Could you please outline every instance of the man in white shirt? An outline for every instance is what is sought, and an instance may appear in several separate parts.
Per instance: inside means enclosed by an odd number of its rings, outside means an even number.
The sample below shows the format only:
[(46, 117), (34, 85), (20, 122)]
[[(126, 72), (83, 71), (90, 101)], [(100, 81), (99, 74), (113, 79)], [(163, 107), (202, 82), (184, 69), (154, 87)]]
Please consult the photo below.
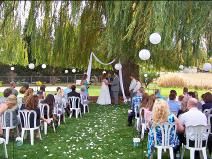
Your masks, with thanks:
[[(185, 128), (189, 126), (205, 125), (206, 127), (207, 123), (207, 119), (206, 116), (202, 112), (198, 110), (197, 105), (198, 107), (198, 100), (194, 98), (189, 98), (187, 105), (187, 108), (189, 111), (179, 116), (179, 121), (176, 121), (177, 127), (178, 133), (179, 131), (178, 137), (181, 143), (182, 143), (186, 144), (184, 135), (183, 135), (185, 132)], [(197, 158), (199, 157), (199, 153), (197, 152), (195, 152), (195, 157)], [(195, 144), (191, 142), (190, 145)]]
[(131, 75), (130, 77), (131, 81), (129, 88), (130, 95), (131, 97), (131, 101), (133, 97), (133, 93), (134, 89), (135, 88), (137, 83), (135, 77)]

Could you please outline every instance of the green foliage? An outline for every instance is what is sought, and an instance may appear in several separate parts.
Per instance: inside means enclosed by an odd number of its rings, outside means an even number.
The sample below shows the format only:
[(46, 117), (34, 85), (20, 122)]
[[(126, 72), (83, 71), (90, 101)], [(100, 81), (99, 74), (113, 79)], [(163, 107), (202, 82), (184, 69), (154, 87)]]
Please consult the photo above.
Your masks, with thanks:
[[(15, 1), (4, 1), (0, 3), (0, 34), (2, 34), (0, 47), (4, 49), (4, 55), (1, 55), (0, 62), (25, 65), (29, 62), (33, 62), (37, 65), (45, 63), (55, 67), (73, 67), (86, 68), (89, 56), (91, 52), (95, 52), (98, 56), (105, 61), (109, 61), (117, 57), (124, 63), (132, 61), (136, 64), (146, 64), (138, 58), (139, 50), (145, 48), (151, 50), (151, 58), (148, 63), (153, 65), (159, 69), (176, 70), (180, 64), (187, 66), (197, 66), (206, 60), (206, 58), (211, 56), (212, 42), (211, 43), (212, 35), (211, 29), (212, 21), (212, 14), (211, 10), (212, 2), (208, 1), (162, 1), (158, 2), (154, 1), (30, 1), (30, 8), (24, 8), (30, 10), (24, 28), (21, 25), (21, 18), (18, 14), (18, 8), (21, 2)], [(157, 45), (150, 44), (149, 39), (149, 35), (154, 32), (159, 32), (162, 37), (161, 43)], [(206, 43), (207, 51), (202, 47), (202, 39), (206, 39)], [(93, 67), (104, 68), (95, 62)]]

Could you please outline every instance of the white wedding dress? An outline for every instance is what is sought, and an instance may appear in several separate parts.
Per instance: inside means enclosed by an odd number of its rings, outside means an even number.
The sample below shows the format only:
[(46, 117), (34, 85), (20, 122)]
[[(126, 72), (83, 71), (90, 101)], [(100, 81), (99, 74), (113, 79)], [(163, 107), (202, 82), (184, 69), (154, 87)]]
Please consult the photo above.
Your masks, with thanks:
[(111, 100), (108, 84), (108, 82), (105, 78), (102, 82), (100, 93), (99, 98), (98, 96), (97, 104), (102, 105), (107, 105), (111, 104)]

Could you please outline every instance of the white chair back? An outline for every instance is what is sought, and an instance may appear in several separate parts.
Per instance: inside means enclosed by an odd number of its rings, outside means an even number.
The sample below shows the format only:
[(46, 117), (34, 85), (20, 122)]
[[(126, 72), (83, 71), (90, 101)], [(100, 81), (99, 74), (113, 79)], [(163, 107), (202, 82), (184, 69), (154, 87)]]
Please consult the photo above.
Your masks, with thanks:
[(210, 109), (206, 109), (202, 112), (206, 115), (207, 118), (209, 114), (212, 114), (212, 108)]
[[(189, 142), (192, 141), (194, 142), (194, 146), (191, 148), (200, 149), (207, 146), (207, 142), (209, 133), (209, 126), (199, 125), (196, 126), (190, 126), (186, 127), (186, 146), (189, 147)], [(203, 141), (205, 141), (205, 145), (203, 145)]]
[[(39, 127), (37, 126), (36, 125), (37, 113), (33, 110), (21, 110), (19, 111), (20, 121), (21, 119), (21, 124), (22, 128), (29, 129)], [(32, 124), (30, 128), (30, 122), (31, 120), (29, 119), (33, 119), (33, 126)]]
[[(7, 127), (17, 127), (13, 125), (13, 113), (14, 109), (13, 111), (9, 110), (5, 111), (1, 116), (1, 120), (2, 128), (5, 129)], [(9, 114), (9, 126), (7, 123), (6, 119)]]
[(40, 103), (39, 105), (40, 109), (41, 117), (44, 117), (45, 115), (44, 113), (46, 109), (47, 114), (46, 115), (47, 116), (46, 119), (49, 119), (49, 105), (46, 103)]
[(78, 97), (69, 97), (69, 102), (71, 105), (72, 110), (73, 109), (78, 108), (80, 108), (80, 98)]
[[(170, 142), (171, 140), (170, 139), (171, 135), (175, 135), (172, 137), (175, 138), (176, 134), (176, 128), (175, 124), (165, 123), (161, 123), (163, 124), (159, 124), (153, 125), (154, 140), (155, 146), (161, 146), (165, 148), (168, 147), (173, 147), (173, 146)], [(158, 141), (157, 136), (156, 134), (158, 133), (161, 133), (162, 141), (161, 143), (157, 142)], [(174, 131), (174, 134), (171, 134), (172, 131)], [(155, 130), (157, 129), (158, 131)], [(173, 129), (175, 130), (172, 130)]]
[(212, 127), (211, 122), (212, 124), (212, 115), (211, 113), (208, 117), (208, 124), (210, 127), (210, 134), (212, 134)]

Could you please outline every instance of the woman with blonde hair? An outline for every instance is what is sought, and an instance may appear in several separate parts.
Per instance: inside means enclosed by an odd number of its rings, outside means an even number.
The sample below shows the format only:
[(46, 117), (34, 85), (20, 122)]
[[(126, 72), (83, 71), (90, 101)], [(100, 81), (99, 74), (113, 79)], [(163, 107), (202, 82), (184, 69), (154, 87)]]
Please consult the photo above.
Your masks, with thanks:
[[(166, 101), (165, 101), (161, 99), (157, 99), (154, 104), (152, 112), (152, 126), (156, 125), (157, 124), (162, 124), (167, 122), (170, 124), (179, 123), (179, 120), (173, 115), (175, 114), (170, 114), (169, 107)], [(147, 147), (148, 151), (148, 156), (150, 159), (152, 152), (153, 147), (154, 149), (154, 136), (153, 127), (150, 127), (150, 129), (148, 135), (148, 143)], [(174, 136), (175, 132), (174, 128), (172, 128), (170, 134), (170, 143), (175, 146), (177, 146), (179, 145), (179, 141), (176, 135), (175, 134)], [(160, 144), (162, 143), (162, 137), (160, 127), (156, 127), (155, 129), (156, 131), (156, 135), (157, 143)]]

